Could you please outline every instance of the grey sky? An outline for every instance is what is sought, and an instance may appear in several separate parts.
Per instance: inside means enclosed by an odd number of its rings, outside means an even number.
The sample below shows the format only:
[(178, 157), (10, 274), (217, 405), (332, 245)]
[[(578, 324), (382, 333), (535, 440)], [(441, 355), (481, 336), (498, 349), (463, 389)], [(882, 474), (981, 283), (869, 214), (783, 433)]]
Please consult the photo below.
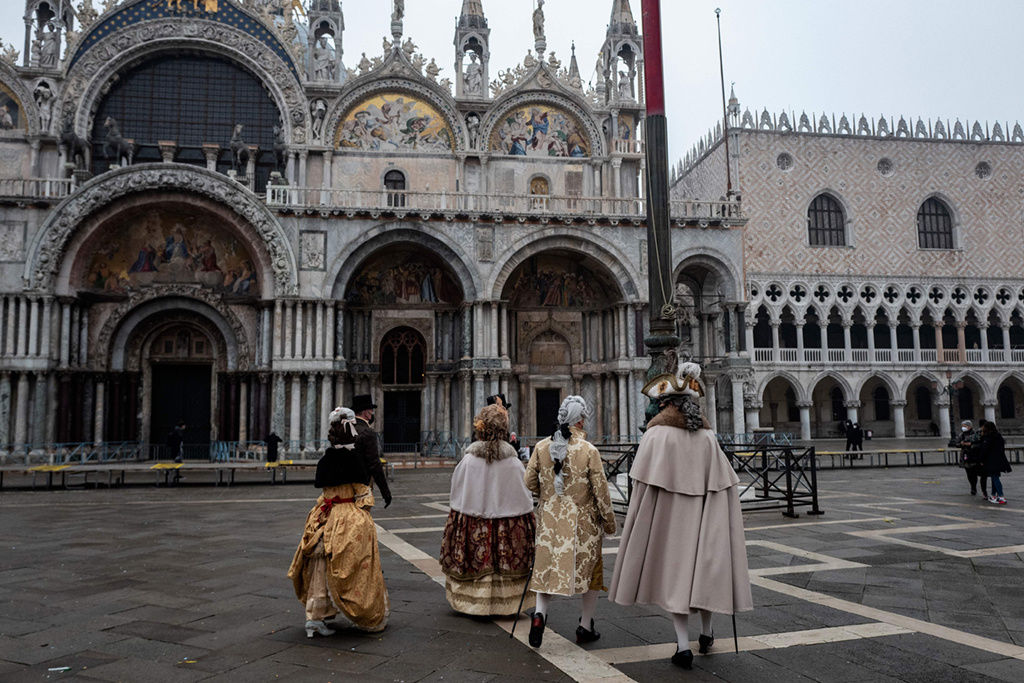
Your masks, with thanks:
[[(676, 160), (721, 117), (714, 7), (722, 7), (726, 81), (734, 81), (743, 107), (816, 112), (896, 115), (1008, 121), (1024, 118), (1024, 97), (1013, 76), (1024, 60), (1024, 47), (1017, 32), (1024, 23), (1024, 3), (1020, 0), (854, 0), (662, 0), (671, 159)], [(593, 78), (595, 57), (602, 42), (613, 0), (546, 0), (548, 50), (567, 62), (573, 40), (584, 79)], [(452, 76), (454, 22), (463, 0), (407, 0), (405, 30), (428, 58), (435, 56), (444, 76)], [(533, 43), (530, 19), (534, 0), (482, 0), (491, 30), (492, 76), (521, 60)], [(345, 63), (350, 66), (358, 62), (361, 53), (380, 54), (382, 37), (388, 32), (391, 3), (384, 0), (356, 2), (343, 2), (347, 29), (344, 37)], [(23, 41), (22, 0), (0, 0), (0, 36), (21, 50)], [(634, 15), (640, 23), (640, 0), (631, 0)]]

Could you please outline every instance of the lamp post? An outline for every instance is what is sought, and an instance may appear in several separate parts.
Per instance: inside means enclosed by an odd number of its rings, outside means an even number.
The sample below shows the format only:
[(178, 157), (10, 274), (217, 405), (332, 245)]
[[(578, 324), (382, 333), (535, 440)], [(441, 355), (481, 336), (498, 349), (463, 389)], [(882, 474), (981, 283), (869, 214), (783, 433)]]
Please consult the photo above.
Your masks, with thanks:
[[(667, 145), (667, 123), (665, 111), (662, 48), (659, 0), (642, 0), (642, 15), (644, 50), (644, 71), (646, 98), (646, 128), (648, 278), (650, 333), (644, 341), (652, 360), (647, 379), (666, 373), (674, 373), (676, 369), (675, 349), (680, 341), (675, 334), (674, 315), (671, 295), (674, 289), (671, 282), (671, 236), (669, 222), (669, 199)], [(647, 409), (648, 420), (658, 411), (654, 402)]]
[(948, 447), (957, 447), (960, 443), (957, 435), (955, 414), (956, 402), (958, 391), (963, 385), (962, 381), (953, 383), (952, 378), (952, 371), (946, 370), (946, 385), (945, 389), (949, 402), (948, 417), (950, 438), (948, 443)]

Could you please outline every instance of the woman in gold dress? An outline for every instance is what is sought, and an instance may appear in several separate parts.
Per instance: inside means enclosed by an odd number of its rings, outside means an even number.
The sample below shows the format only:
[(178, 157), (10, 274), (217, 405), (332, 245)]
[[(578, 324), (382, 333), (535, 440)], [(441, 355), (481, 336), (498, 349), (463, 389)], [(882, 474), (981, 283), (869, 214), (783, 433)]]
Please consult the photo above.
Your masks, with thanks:
[(307, 516), (304, 532), (288, 573), (293, 582), (296, 594), (306, 609), (306, 637), (331, 635), (335, 632), (324, 623), (340, 612), (358, 629), (378, 633), (386, 628), (389, 614), (389, 600), (382, 572), (375, 525), (369, 510), (375, 505), (370, 478), (376, 481), (387, 506), (391, 501), (391, 495), (377, 456), (372, 454), (374, 462), (366, 462), (367, 458), (356, 446), (355, 414), (347, 408), (337, 408), (330, 415), (329, 439), (332, 445), (318, 462), (315, 485), (324, 490)]

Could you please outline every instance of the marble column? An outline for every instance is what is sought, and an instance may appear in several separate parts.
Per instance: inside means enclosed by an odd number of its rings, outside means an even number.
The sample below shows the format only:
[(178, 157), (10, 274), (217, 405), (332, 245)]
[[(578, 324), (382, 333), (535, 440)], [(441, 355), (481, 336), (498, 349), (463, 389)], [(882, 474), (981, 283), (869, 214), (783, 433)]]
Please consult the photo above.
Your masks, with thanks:
[(763, 402), (754, 400), (745, 405), (745, 419), (746, 429), (748, 433), (753, 433), (760, 428), (759, 419), (760, 415), (759, 415)]
[(18, 376), (16, 399), (15, 432), (14, 443), (17, 448), (24, 448), (28, 440), (29, 394), (29, 380), (28, 373), (22, 372)]
[(847, 419), (852, 422), (859, 422), (858, 411), (861, 406), (861, 402), (858, 400), (849, 400), (844, 402), (844, 405), (847, 411)]
[(48, 373), (39, 372), (34, 374), (33, 400), (30, 438), (34, 444), (41, 446), (46, 443), (47, 424), (55, 417), (48, 409)]
[(239, 406), (238, 410), (239, 416), (239, 424), (238, 441), (243, 443), (249, 440), (249, 383), (247, 379), (241, 379), (239, 386)]
[(300, 431), (301, 419), (301, 376), (296, 374), (290, 375), (290, 420), (288, 437), (287, 438), (295, 448), (301, 448), (302, 435)]
[(320, 389), (321, 393), (320, 398), (320, 427), (318, 433), (318, 439), (326, 439), (330, 424), (329, 420), (330, 414), (334, 407), (333, 396), (333, 383), (331, 375), (320, 372)]
[(293, 344), (294, 334), (294, 329), (295, 301), (287, 301), (284, 305), (284, 314), (282, 328), (282, 335), (283, 339), (282, 348), (282, 358), (289, 359), (294, 358), (294, 348)]
[(321, 344), (323, 322), (321, 306), (316, 302), (308, 302), (305, 306), (307, 309), (307, 316), (308, 320), (306, 324), (305, 335), (305, 349), (304, 358), (316, 358), (320, 356), (319, 348)]
[(627, 374), (621, 371), (618, 375), (618, 434), (623, 437), (630, 433), (628, 422), (628, 405), (627, 382)]
[(474, 373), (473, 384), (473, 391), (472, 402), (470, 406), (470, 421), (477, 410), (484, 406), (486, 396), (484, 386), (484, 376), (479, 373)]
[(71, 332), (71, 303), (61, 303), (60, 348), (60, 367), (67, 368), (70, 362)]
[(5, 346), (4, 353), (8, 356), (14, 356), (16, 352), (16, 347), (17, 329), (16, 325), (17, 321), (17, 298), (10, 296), (4, 297), (6, 305), (6, 324)]
[(0, 371), (0, 450), (6, 450), (10, 443), (11, 413), (11, 376), (10, 372), (4, 371)]
[(906, 438), (905, 413), (906, 400), (892, 400), (889, 405), (892, 409), (894, 425), (894, 437), (900, 439)]
[(420, 431), (436, 433), (440, 428), (437, 424), (438, 412), (436, 404), (437, 380), (437, 375), (429, 373), (426, 377), (426, 385), (423, 399), (421, 402), (421, 420)]
[(340, 359), (346, 359), (345, 321), (346, 317), (345, 313), (344, 302), (339, 302), (336, 306), (335, 329), (335, 346), (334, 357)]
[(271, 412), (270, 427), (272, 431), (282, 438), (286, 438), (285, 433), (285, 421), (286, 399), (285, 376), (283, 373), (274, 373), (272, 381), (273, 383), (273, 391), (271, 404), (270, 408)]
[(297, 301), (294, 305), (294, 336), (295, 342), (293, 358), (306, 358), (305, 347), (304, 341), (305, 341), (304, 315), (305, 304)]
[(271, 361), (271, 351), (273, 340), (272, 336), (271, 311), (268, 306), (264, 306), (261, 311), (261, 360), (260, 364), (263, 368), (269, 366)]
[(988, 329), (989, 325), (987, 321), (981, 321), (979, 324), (980, 348), (983, 362), (988, 362), (989, 360)]
[(866, 322), (868, 350), (868, 362), (872, 364), (875, 363), (875, 339), (874, 334), (876, 323), (870, 320)]
[(808, 442), (811, 438), (811, 418), (810, 411), (814, 404), (809, 401), (801, 401), (796, 404), (799, 410), (800, 422), (800, 440)]
[(781, 360), (780, 347), (780, 338), (779, 334), (780, 322), (776, 320), (771, 320), (770, 324), (772, 344), (772, 360), (777, 363)]
[(1010, 362), (1010, 324), (1002, 324), (1001, 326), (1004, 354), (1004, 362)]
[(335, 306), (333, 301), (326, 303), (324, 326), (325, 337), (323, 353), (323, 357), (332, 361), (335, 357), (336, 346), (335, 335)]
[(966, 321), (956, 321), (957, 339), (957, 349), (959, 357), (959, 362), (962, 363), (966, 362), (966, 348), (965, 329), (967, 324)]
[(461, 427), (460, 438), (470, 438), (472, 435), (472, 388), (471, 375), (470, 371), (465, 371), (461, 373), (461, 394), (462, 402), (460, 419)]
[(718, 406), (717, 405), (717, 383), (714, 378), (705, 378), (706, 383), (705, 392), (705, 409), (707, 418), (712, 431), (717, 433)]
[(316, 399), (317, 395), (316, 386), (316, 375), (310, 372), (306, 377), (306, 385), (305, 408), (303, 419), (304, 425), (304, 441), (308, 450), (316, 450), (316, 442), (322, 437), (317, 433), (316, 406)]
[(736, 437), (743, 437), (745, 426), (744, 401), (744, 383), (742, 378), (731, 378), (732, 401), (733, 423), (733, 432)]
[(994, 401), (982, 401), (982, 405), (985, 419), (991, 422), (995, 422), (996, 418), (996, 410), (998, 403)]
[(40, 301), (36, 298), (32, 298), (29, 304), (30, 308), (29, 321), (30, 319), (29, 330), (29, 340), (26, 355), (33, 357), (39, 355), (40, 351), (39, 343), (40, 337)]
[(95, 384), (93, 443), (98, 444), (104, 443), (105, 438), (104, 428), (105, 416), (105, 389), (106, 381), (101, 377), (97, 377)]
[(41, 357), (48, 359), (52, 356), (51, 349), (51, 338), (53, 323), (53, 299), (47, 297), (42, 304), (41, 329), (41, 337), (39, 351)]
[[(603, 436), (609, 433), (611, 429), (606, 429), (605, 418), (606, 403), (605, 402), (604, 379), (603, 375), (597, 374), (592, 374), (592, 380), (595, 384), (596, 400), (596, 405), (592, 407), (595, 418), (595, 430), (598, 436)], [(580, 393), (579, 388), (575, 393)]]
[(949, 422), (950, 415), (949, 414), (950, 406), (947, 399), (943, 402), (938, 403), (938, 424), (940, 432), (940, 437), (944, 439), (949, 439), (951, 436)]
[(842, 324), (844, 344), (843, 348), (844, 352), (844, 361), (849, 362), (851, 358), (852, 343), (851, 336), (852, 320), (842, 320), (841, 326)]
[(18, 297), (18, 326), (17, 339), (16, 356), (20, 358), (25, 356), (27, 350), (28, 340), (28, 326), (27, 322), (28, 312), (27, 300), (23, 297)]
[(898, 350), (897, 323), (890, 323), (888, 326), (890, 338), (890, 343), (891, 357), (893, 362), (898, 362)]
[(82, 366), (87, 366), (89, 361), (88, 355), (89, 351), (89, 313), (88, 309), (83, 309), (80, 314), (79, 333), (80, 331), (79, 350), (79, 364)]
[(452, 433), (451, 416), (451, 376), (446, 374), (442, 378), (442, 391), (440, 409), (441, 420), (440, 421), (440, 429)]
[(345, 376), (339, 373), (335, 375), (334, 382), (334, 402), (335, 406), (351, 407), (347, 394), (346, 396)]
[(920, 323), (916, 321), (911, 324), (912, 331), (913, 355), (914, 362), (921, 362), (921, 353), (920, 330)]
[(284, 354), (283, 350), (284, 348), (283, 344), (284, 332), (283, 319), (284, 315), (283, 304), (280, 299), (275, 302), (273, 321), (274, 334), (273, 343), (273, 355), (275, 359), (282, 358)]

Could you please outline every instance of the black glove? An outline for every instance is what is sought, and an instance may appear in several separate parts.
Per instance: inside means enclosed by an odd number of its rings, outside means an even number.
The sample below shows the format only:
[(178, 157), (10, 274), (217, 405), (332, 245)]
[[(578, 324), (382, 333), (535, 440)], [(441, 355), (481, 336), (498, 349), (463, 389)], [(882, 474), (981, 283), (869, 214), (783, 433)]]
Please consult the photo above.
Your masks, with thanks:
[(384, 497), (385, 503), (384, 507), (385, 509), (391, 505), (392, 499), (391, 495), (385, 493)]

